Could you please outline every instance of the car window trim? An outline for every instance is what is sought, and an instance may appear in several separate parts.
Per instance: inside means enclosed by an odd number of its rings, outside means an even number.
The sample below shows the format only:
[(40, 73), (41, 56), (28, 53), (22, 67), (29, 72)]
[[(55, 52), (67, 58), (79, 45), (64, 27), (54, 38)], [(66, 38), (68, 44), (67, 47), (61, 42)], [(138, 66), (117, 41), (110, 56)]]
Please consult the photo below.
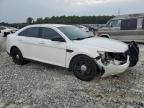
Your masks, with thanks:
[[(59, 34), (59, 36), (65, 40), (66, 43), (66, 39), (62, 37), (60, 33), (57, 32), (57, 31), (49, 27), (40, 27), (40, 34), (39, 34), (41, 39), (44, 39), (43, 37), (42, 36), (42, 28), (46, 28), (54, 30), (57, 34)], [(47, 40), (52, 40), (50, 39), (46, 39)]]
[[(22, 37), (20, 36), (24, 37), (35, 38), (40, 38), (40, 27), (30, 27), (28, 28), (27, 28), (18, 33), (18, 34), (16, 35)], [(38, 28), (38, 33), (37, 37), (25, 36), (20, 35), (20, 33), (21, 33), (26, 30), (31, 28)]]

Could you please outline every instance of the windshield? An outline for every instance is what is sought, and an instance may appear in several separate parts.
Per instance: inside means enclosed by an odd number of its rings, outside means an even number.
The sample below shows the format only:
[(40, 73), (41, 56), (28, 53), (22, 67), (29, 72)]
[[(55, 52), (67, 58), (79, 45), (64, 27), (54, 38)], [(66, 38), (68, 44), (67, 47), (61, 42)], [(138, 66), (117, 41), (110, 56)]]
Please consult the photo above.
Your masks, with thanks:
[(80, 40), (92, 37), (94, 36), (89, 36), (89, 35), (78, 28), (73, 26), (67, 26), (65, 27), (57, 27), (71, 40)]

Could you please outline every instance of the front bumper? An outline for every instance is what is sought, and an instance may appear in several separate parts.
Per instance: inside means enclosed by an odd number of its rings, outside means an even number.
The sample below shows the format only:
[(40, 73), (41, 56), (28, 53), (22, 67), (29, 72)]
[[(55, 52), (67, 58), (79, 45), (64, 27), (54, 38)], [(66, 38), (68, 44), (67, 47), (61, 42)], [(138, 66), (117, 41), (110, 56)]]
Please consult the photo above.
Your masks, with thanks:
[(101, 61), (102, 60), (97, 61), (98, 64), (100, 69), (104, 70), (103, 71), (102, 74), (103, 72), (102, 77), (105, 77), (118, 74), (123, 72), (127, 70), (129, 66), (130, 63), (129, 58), (129, 56), (127, 62), (128, 63), (126, 63), (122, 65), (116, 65), (112, 63), (108, 64), (110, 65), (105, 66)]
[(129, 49), (123, 54), (128, 57), (127, 58), (127, 59), (125, 63), (121, 64), (115, 64), (113, 61), (109, 62), (106, 66), (104, 63), (103, 64), (101, 59), (97, 60), (96, 61), (99, 66), (100, 70), (102, 70), (101, 75), (102, 77), (106, 77), (111, 75), (115, 75), (123, 72), (127, 70), (129, 68), (127, 67), (132, 67), (136, 65), (139, 59), (139, 49), (138, 45), (134, 42), (131, 42), (128, 46)]

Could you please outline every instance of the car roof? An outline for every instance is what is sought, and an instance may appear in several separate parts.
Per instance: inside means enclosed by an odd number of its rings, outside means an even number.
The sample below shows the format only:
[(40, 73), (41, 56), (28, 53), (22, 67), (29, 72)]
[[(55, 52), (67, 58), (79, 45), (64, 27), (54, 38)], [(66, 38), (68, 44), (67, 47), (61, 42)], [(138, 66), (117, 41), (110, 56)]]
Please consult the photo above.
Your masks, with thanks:
[(63, 27), (70, 26), (72, 25), (60, 24), (35, 24), (33, 25), (29, 25), (29, 27)]
[(136, 14), (129, 14), (123, 15), (119, 15), (113, 18), (112, 19), (112, 20), (123, 19), (136, 18), (144, 18), (144, 13), (138, 13)]

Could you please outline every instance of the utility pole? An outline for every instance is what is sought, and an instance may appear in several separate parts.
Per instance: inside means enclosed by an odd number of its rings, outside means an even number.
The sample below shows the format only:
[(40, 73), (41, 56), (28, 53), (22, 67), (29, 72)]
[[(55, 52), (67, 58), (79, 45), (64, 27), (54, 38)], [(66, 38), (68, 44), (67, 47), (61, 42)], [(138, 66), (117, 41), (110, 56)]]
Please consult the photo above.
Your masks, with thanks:
[(118, 15), (120, 15), (120, 8), (118, 11)]

